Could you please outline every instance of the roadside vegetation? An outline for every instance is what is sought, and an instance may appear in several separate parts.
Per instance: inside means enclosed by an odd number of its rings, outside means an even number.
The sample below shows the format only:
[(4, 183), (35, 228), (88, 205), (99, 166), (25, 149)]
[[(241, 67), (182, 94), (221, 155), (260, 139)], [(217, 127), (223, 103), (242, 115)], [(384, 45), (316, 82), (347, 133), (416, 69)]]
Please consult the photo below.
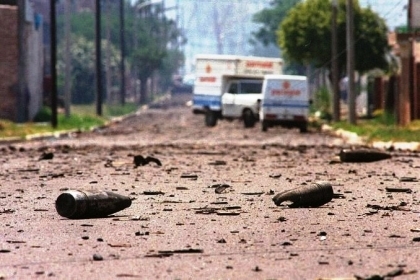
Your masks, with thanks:
[(420, 121), (418, 120), (412, 122), (405, 126), (400, 126), (396, 124), (396, 121), (394, 116), (384, 112), (383, 110), (374, 112), (372, 118), (358, 118), (357, 124), (353, 125), (346, 121), (342, 121), (330, 124), (335, 129), (341, 129), (353, 132), (360, 136), (365, 137), (367, 141), (382, 141), (389, 142), (387, 141), (400, 142), (420, 142)]
[(51, 125), (51, 110), (47, 107), (45, 107), (38, 113), (33, 122), (21, 123), (23, 124), (16, 123), (6, 120), (0, 120), (0, 138), (11, 138), (24, 139), (26, 136), (35, 134), (50, 133), (67, 130), (83, 131), (87, 131), (95, 127), (104, 125), (114, 117), (122, 116), (137, 111), (138, 105), (131, 103), (127, 103), (124, 105), (103, 105), (103, 116), (96, 116), (94, 105), (75, 105), (71, 107), (72, 114), (67, 118), (62, 112), (58, 112), (58, 117), (57, 128), (53, 128)]
[(316, 129), (320, 129), (322, 125), (326, 124), (330, 126), (335, 130), (341, 129), (347, 131), (353, 132), (364, 138), (369, 142), (374, 141), (378, 141), (409, 142), (420, 142), (420, 120), (413, 121), (409, 125), (405, 126), (397, 125), (397, 121), (394, 115), (382, 110), (378, 110), (372, 113), (372, 117), (368, 117), (363, 115), (358, 117), (357, 124), (352, 124), (347, 121), (347, 116), (341, 116), (341, 121), (337, 122), (332, 122), (332, 104), (331, 95), (327, 88), (320, 88), (315, 94), (313, 102), (311, 106), (311, 117), (310, 126)]

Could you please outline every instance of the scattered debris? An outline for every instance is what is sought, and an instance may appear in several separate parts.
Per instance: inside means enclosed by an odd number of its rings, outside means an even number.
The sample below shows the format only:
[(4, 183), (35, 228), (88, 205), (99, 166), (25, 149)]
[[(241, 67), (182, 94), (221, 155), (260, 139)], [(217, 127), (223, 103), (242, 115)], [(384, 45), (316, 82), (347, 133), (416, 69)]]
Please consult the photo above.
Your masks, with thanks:
[(415, 177), (400, 177), (399, 180), (401, 182), (418, 182), (417, 178)]
[(143, 195), (164, 195), (165, 193), (161, 191), (145, 191), (144, 190)]
[(60, 216), (73, 219), (105, 217), (109, 215), (122, 210), (130, 206), (132, 201), (130, 197), (125, 196), (107, 191), (100, 191), (94, 192), (90, 191), (70, 190), (59, 195), (55, 203), (56, 210)]
[(273, 197), (273, 200), (276, 205), (279, 206), (285, 201), (289, 201), (294, 202), (288, 206), (292, 208), (301, 207), (318, 207), (331, 201), (333, 197), (333, 190), (331, 184), (328, 182), (323, 181), (319, 181), (306, 186), (285, 191), (278, 194)]
[(367, 204), (366, 208), (371, 208), (375, 210), (386, 210), (405, 211), (409, 211), (411, 210), (403, 206), (406, 206), (406, 203), (402, 202), (400, 205), (396, 206), (384, 206), (369, 204)]
[(130, 248), (131, 246), (131, 244), (122, 243), (120, 244), (112, 244), (108, 243), (108, 247), (109, 246), (113, 248)]
[(196, 214), (208, 214), (227, 215), (238, 215), (241, 213), (235, 212), (228, 212), (226, 211), (233, 210), (237, 210), (241, 209), (241, 206), (229, 206), (217, 208), (213, 207), (209, 207), (205, 206), (207, 207), (198, 208), (194, 208)]
[(227, 165), (227, 162), (223, 160), (215, 160), (217, 161), (209, 162), (209, 165), (219, 166), (222, 165)]
[(103, 257), (99, 254), (94, 254), (93, 256), (93, 260), (96, 261), (102, 261), (103, 259)]
[(365, 277), (360, 277), (362, 276), (355, 275), (355, 278), (358, 280), (384, 280), (393, 278), (398, 276), (405, 275), (413, 274), (417, 273), (417, 270), (407, 271), (401, 268), (398, 268), (383, 275), (377, 275), (377, 274)]
[(385, 188), (387, 192), (397, 192), (410, 193), (413, 191), (409, 188), (397, 188), (391, 187), (387, 187)]
[(215, 184), (209, 187), (214, 188), (215, 188), (215, 192), (216, 194), (220, 194), (225, 193), (226, 189), (230, 188), (231, 186), (227, 184)]
[(194, 180), (197, 180), (198, 179), (198, 175), (194, 174), (183, 174), (182, 173), (181, 178), (186, 178)]
[(202, 253), (205, 251), (202, 249), (195, 249), (191, 248), (189, 249), (184, 249), (170, 250), (166, 250), (158, 251), (159, 254), (191, 254)]
[(388, 153), (375, 150), (362, 149), (358, 150), (342, 149), (339, 154), (339, 155), (341, 162), (372, 162), (391, 158), (391, 155)]
[(49, 160), (53, 159), (54, 155), (52, 152), (43, 152), (39, 158), (39, 160)]
[(152, 258), (150, 257), (159, 258), (168, 257), (173, 255), (173, 253), (157, 253), (153, 254), (146, 254), (145, 257), (147, 257)]
[(10, 214), (15, 212), (15, 210), (8, 208), (9, 209), (4, 209), (0, 211), (0, 214)]
[(157, 164), (158, 166), (162, 166), (162, 164), (160, 160), (154, 157), (149, 157), (151, 156), (144, 157), (141, 155), (135, 155), (133, 158), (133, 163), (135, 164), (135, 168), (139, 166), (143, 166), (148, 164), (152, 162)]
[(264, 194), (264, 192), (245, 192), (240, 194), (247, 195), (259, 195), (257, 196)]

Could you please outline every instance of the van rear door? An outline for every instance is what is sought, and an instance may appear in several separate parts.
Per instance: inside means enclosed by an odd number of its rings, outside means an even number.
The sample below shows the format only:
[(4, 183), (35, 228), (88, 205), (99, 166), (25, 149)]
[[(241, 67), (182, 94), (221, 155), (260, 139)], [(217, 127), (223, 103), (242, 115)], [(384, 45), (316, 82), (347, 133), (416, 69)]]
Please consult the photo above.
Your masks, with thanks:
[(265, 79), (264, 90), (263, 88), (264, 93), (262, 103), (261, 119), (274, 123), (280, 123), (284, 121), (297, 124), (304, 122), (307, 122), (309, 111), (309, 95), (308, 91), (307, 80), (305, 76), (281, 75), (267, 75)]

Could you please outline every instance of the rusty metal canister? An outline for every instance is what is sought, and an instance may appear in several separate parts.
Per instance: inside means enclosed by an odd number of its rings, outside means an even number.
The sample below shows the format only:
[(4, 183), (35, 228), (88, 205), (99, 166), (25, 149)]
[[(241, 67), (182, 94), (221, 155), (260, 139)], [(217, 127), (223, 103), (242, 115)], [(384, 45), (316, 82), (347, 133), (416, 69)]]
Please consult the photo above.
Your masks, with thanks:
[(360, 149), (354, 150), (348, 149), (344, 149), (340, 151), (339, 156), (341, 161), (344, 162), (372, 162), (391, 158), (391, 154), (377, 150), (369, 149)]
[(59, 195), (56, 200), (55, 205), (57, 211), (60, 216), (72, 219), (95, 218), (104, 217), (122, 210), (130, 206), (132, 201), (130, 197), (107, 191), (92, 191), (68, 190)]
[(279, 193), (273, 197), (273, 200), (276, 205), (279, 206), (285, 201), (289, 201), (294, 202), (288, 206), (293, 208), (300, 207), (318, 207), (331, 201), (333, 197), (333, 190), (332, 186), (329, 182), (323, 181), (318, 181), (309, 185), (289, 190)]

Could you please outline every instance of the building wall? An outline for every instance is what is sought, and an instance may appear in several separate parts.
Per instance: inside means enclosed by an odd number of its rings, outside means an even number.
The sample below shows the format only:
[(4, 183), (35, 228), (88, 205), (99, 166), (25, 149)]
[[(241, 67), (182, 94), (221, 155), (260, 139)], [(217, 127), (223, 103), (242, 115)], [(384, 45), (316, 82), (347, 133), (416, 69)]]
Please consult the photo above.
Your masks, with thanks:
[(0, 16), (2, 23), (0, 26), (0, 39), (1, 37), (0, 51), (0, 118), (12, 120), (15, 120), (17, 116), (17, 110), (16, 106), (17, 98), (18, 66), (18, 57), (19, 53), (18, 48), (18, 38), (17, 34), (18, 28), (18, 22), (17, 20), (18, 14), (16, 6), (0, 5)]
[(42, 105), (43, 90), (42, 86), (43, 78), (43, 67), (44, 61), (42, 35), (42, 25), (35, 26), (34, 14), (30, 12), (25, 23), (26, 57), (26, 65), (25, 76), (27, 93), (23, 99), (24, 105), (18, 107), (18, 75), (19, 57), (18, 34), (18, 11), (17, 6), (4, 5), (0, 5), (0, 16), (2, 24), (0, 24), (0, 39), (1, 37), (0, 49), (0, 118), (15, 121), (19, 120), (30, 121), (38, 112)]

